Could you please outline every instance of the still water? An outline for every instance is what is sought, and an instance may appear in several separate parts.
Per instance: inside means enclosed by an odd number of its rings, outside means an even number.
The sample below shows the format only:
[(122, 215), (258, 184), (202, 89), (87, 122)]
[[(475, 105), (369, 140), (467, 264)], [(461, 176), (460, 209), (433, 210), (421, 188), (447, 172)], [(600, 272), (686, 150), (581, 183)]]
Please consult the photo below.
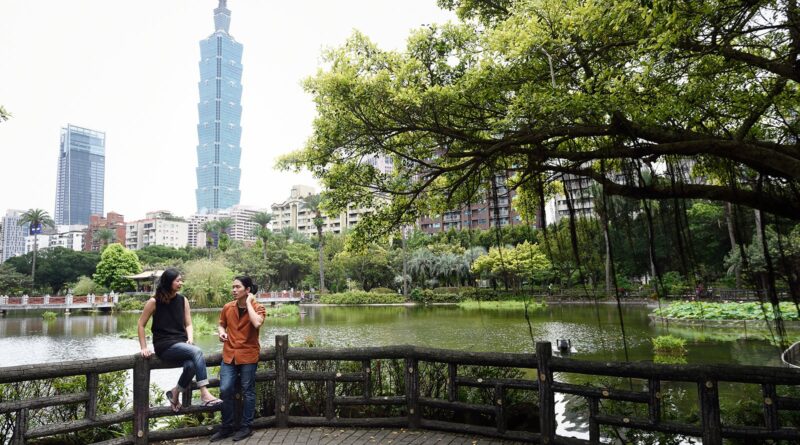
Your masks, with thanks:
[[(555, 341), (560, 338), (570, 339), (576, 351), (571, 358), (623, 362), (626, 358), (616, 305), (610, 304), (557, 304), (531, 313), (527, 321), (523, 310), (469, 310), (451, 306), (416, 307), (400, 306), (342, 307), (303, 306), (304, 315), (299, 318), (268, 318), (262, 329), (262, 346), (273, 346), (275, 335), (288, 334), (291, 344), (300, 344), (311, 337), (321, 347), (383, 346), (403, 344), (462, 350), (534, 353), (536, 341)], [(135, 354), (139, 351), (138, 340), (120, 337), (125, 330), (134, 332), (139, 314), (60, 314), (55, 320), (45, 321), (39, 314), (16, 312), (0, 317), (0, 367), (27, 364)], [(650, 338), (668, 333), (687, 339), (687, 363), (717, 363), (780, 366), (779, 350), (768, 342), (741, 329), (723, 329), (699, 326), (683, 328), (652, 323), (647, 316), (653, 308), (643, 305), (629, 305), (622, 308), (630, 361), (653, 360)], [(581, 401), (557, 394), (558, 433), (586, 438), (587, 425), (582, 417), (571, 413), (567, 405), (577, 405)], [(151, 381), (163, 388), (169, 388), (176, 382), (179, 370), (154, 370)], [(195, 335), (195, 341), (206, 353), (217, 352), (222, 348), (215, 335)], [(215, 326), (219, 311), (194, 311), (195, 320), (203, 318)]]
[[(521, 310), (467, 310), (452, 306), (414, 307), (402, 306), (341, 307), (303, 306), (304, 316), (293, 319), (268, 318), (262, 329), (262, 346), (274, 345), (274, 335), (288, 334), (291, 344), (300, 344), (307, 337), (313, 338), (319, 346), (336, 347), (379, 346), (404, 344), (474, 351), (534, 352), (534, 341), (553, 341), (566, 337), (577, 350), (573, 358), (609, 361), (625, 361), (625, 354), (616, 306), (609, 304), (559, 304), (531, 313), (529, 323)], [(124, 355), (138, 353), (138, 340), (119, 337), (124, 330), (134, 330), (139, 314), (60, 314), (55, 320), (45, 321), (38, 313), (12, 312), (0, 318), (0, 366), (4, 366)], [(780, 365), (778, 350), (763, 339), (745, 336), (741, 329), (732, 330), (698, 326), (689, 328), (669, 327), (650, 322), (647, 315), (653, 308), (643, 305), (630, 305), (622, 307), (630, 361), (652, 360), (650, 338), (668, 333), (687, 338), (688, 363), (714, 363)], [(218, 352), (221, 346), (215, 335), (196, 336), (195, 341), (205, 352)], [(216, 325), (218, 311), (195, 311), (193, 315)]]

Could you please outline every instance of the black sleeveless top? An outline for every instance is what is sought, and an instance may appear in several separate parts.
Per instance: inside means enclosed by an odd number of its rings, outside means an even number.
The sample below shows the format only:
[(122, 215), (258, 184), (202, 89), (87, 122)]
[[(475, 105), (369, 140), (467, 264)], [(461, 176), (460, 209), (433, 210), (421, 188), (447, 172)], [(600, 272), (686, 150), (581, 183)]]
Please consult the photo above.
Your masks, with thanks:
[(177, 294), (169, 303), (161, 303), (156, 298), (156, 307), (153, 316), (153, 320), (151, 328), (153, 336), (153, 344), (157, 357), (165, 351), (174, 344), (184, 342), (188, 340), (184, 322), (185, 316), (185, 299), (181, 294)]

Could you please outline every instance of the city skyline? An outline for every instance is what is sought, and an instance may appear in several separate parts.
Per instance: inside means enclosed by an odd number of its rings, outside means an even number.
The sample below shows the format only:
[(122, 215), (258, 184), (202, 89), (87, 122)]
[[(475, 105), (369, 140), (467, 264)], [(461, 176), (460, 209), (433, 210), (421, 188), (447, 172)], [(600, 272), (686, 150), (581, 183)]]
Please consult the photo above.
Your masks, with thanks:
[[(0, 102), (14, 117), (0, 124), (0, 147), (6, 148), (0, 171), (0, 210), (38, 208), (52, 211), (57, 173), (53, 159), (54, 141), (65, 122), (106, 132), (105, 211), (117, 212), (132, 220), (141, 218), (149, 211), (166, 208), (183, 217), (196, 212), (196, 187), (198, 103), (198, 39), (208, 35), (217, 0), (177, 0), (160, 4), (157, 10), (133, 4), (94, 0), (19, 2), (0, 0), (6, 20), (0, 36), (7, 44), (0, 46), (0, 58), (15, 62), (0, 73)], [(251, 0), (229, 0), (236, 39), (249, 47), (243, 56), (242, 141), (240, 204), (266, 208), (283, 200), (293, 184), (320, 185), (306, 172), (299, 174), (272, 170), (277, 156), (302, 147), (310, 135), (315, 111), (311, 97), (303, 91), (301, 81), (320, 69), (323, 50), (341, 46), (355, 29), (365, 34), (383, 49), (402, 49), (410, 31), (428, 23), (442, 23), (453, 18), (452, 12), (439, 10), (434, 0), (412, 0), (398, 8), (393, 3), (362, 0), (337, 2), (307, 1), (274, 4)]]

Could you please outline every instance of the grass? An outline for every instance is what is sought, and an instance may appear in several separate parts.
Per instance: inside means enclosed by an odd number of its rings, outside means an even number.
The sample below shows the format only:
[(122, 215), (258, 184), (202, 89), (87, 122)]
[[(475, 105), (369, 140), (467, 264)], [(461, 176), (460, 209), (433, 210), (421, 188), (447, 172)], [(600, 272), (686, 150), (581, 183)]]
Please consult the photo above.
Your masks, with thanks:
[[(484, 301), (468, 300), (457, 303), (460, 308), (468, 310), (482, 309), (497, 310), (520, 310), (525, 308), (526, 301)], [(528, 310), (538, 310), (547, 307), (546, 303), (528, 302)]]

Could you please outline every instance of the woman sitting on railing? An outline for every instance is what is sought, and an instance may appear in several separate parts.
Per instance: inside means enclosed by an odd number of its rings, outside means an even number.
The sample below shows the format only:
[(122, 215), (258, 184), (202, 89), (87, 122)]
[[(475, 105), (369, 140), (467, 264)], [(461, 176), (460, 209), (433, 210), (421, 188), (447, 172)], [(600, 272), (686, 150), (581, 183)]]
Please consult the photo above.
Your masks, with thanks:
[(193, 331), (190, 307), (187, 299), (177, 292), (182, 288), (183, 281), (179, 271), (169, 267), (161, 276), (154, 297), (147, 301), (138, 322), (138, 335), (142, 356), (146, 358), (152, 354), (146, 345), (145, 328), (152, 314), (153, 322), (151, 327), (153, 345), (156, 355), (163, 360), (183, 364), (183, 371), (176, 386), (165, 394), (174, 412), (178, 412), (181, 407), (179, 396), (181, 392), (190, 387), (192, 378), (196, 376), (203, 406), (211, 406), (221, 403), (221, 400), (213, 396), (206, 387), (209, 384), (203, 351), (193, 344)]

